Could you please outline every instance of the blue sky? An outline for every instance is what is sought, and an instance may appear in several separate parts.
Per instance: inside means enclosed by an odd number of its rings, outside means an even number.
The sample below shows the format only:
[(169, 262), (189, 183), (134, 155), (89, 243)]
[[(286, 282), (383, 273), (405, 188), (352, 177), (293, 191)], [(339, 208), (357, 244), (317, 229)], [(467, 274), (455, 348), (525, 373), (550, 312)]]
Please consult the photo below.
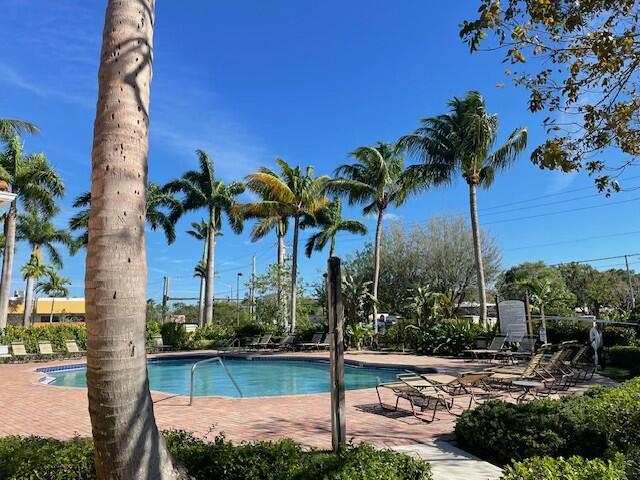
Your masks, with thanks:
[[(497, 178), (491, 190), (479, 193), (480, 218), (503, 250), (503, 266), (540, 258), (550, 263), (636, 253), (640, 230), (635, 215), (640, 193), (630, 191), (605, 200), (584, 173), (570, 175), (539, 170), (527, 160), (530, 150), (545, 139), (539, 120), (526, 110), (526, 92), (509, 85), (499, 53), (470, 54), (457, 35), (459, 22), (472, 17), (478, 2), (434, 0), (319, 2), (284, 0), (158, 2), (157, 3), (154, 76), (152, 86), (149, 178), (157, 183), (165, 182), (196, 166), (195, 148), (205, 149), (214, 159), (217, 174), (227, 180), (240, 179), (261, 165), (272, 166), (277, 155), (294, 164), (314, 165), (318, 174), (331, 173), (354, 148), (381, 140), (392, 141), (416, 128), (419, 118), (444, 113), (447, 99), (473, 89), (483, 92), (490, 110), (499, 115), (503, 140), (517, 126), (529, 126), (531, 146), (513, 168)], [(27, 152), (43, 151), (67, 181), (67, 194), (57, 221), (64, 226), (72, 212), (70, 205), (74, 196), (89, 189), (90, 154), (97, 85), (97, 66), (105, 2), (4, 0), (0, 20), (0, 43), (4, 46), (0, 64), (0, 117), (22, 118), (40, 125), (42, 134), (24, 139)], [(160, 232), (147, 235), (150, 296), (159, 298), (163, 275), (170, 276), (173, 296), (196, 296), (197, 286), (191, 272), (202, 251), (197, 242), (184, 234), (190, 222), (201, 217), (197, 213), (179, 221), (177, 243), (167, 246)], [(274, 237), (252, 245), (246, 233), (236, 238), (228, 229), (217, 245), (218, 293), (226, 296), (236, 281), (236, 272), (250, 273), (251, 256), (256, 253), (259, 272), (275, 258)], [(390, 215), (410, 223), (426, 223), (433, 215), (468, 215), (468, 190), (460, 180), (450, 188), (421, 194)], [(84, 256), (66, 258), (63, 273), (73, 280), (72, 295), (82, 295)], [(325, 265), (326, 253), (301, 260), (301, 272), (308, 283), (318, 280)], [(343, 256), (361, 245), (361, 238), (340, 236), (337, 253)], [(22, 287), (18, 269), (27, 257), (27, 247), (19, 246), (13, 289)], [(601, 267), (622, 266), (622, 261), (612, 260), (593, 264)], [(640, 186), (640, 177), (627, 182), (628, 187)], [(358, 217), (358, 209), (350, 208), (348, 214)], [(637, 172), (629, 171), (625, 177), (637, 177)]]

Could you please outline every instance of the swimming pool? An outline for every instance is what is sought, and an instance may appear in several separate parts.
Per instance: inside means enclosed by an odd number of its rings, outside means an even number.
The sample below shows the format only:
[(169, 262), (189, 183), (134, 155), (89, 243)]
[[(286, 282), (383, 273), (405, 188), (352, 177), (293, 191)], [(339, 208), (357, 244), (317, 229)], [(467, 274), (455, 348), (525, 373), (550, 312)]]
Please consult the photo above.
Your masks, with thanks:
[[(302, 360), (267, 360), (225, 359), (224, 363), (239, 385), (244, 397), (275, 396), (330, 392), (329, 366), (327, 362)], [(190, 370), (194, 363), (202, 358), (154, 361), (148, 363), (149, 387), (153, 390), (181, 395), (189, 395)], [(197, 367), (194, 380), (194, 396), (215, 396), (240, 397), (229, 378), (218, 363), (210, 362)], [(396, 374), (404, 372), (400, 370), (345, 365), (345, 389), (352, 390), (376, 387), (377, 384), (396, 380)], [(54, 378), (51, 386), (86, 387), (86, 369), (82, 366), (77, 368), (62, 370), (51, 368), (45, 369), (47, 376)]]

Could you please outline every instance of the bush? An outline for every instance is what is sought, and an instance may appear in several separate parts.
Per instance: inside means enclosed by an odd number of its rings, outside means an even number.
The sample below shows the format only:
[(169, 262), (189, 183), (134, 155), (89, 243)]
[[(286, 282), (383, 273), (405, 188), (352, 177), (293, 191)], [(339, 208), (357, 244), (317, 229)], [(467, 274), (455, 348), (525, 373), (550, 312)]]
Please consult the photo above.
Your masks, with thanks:
[(145, 329), (146, 337), (146, 347), (153, 347), (154, 345), (153, 341), (153, 337), (160, 335), (161, 329), (161, 323), (154, 321), (147, 321), (146, 324), (146, 331)]
[(417, 351), (422, 354), (449, 355), (456, 355), (470, 348), (474, 348), (478, 336), (485, 333), (485, 331), (482, 326), (470, 322), (466, 320), (456, 319), (452, 320), (445, 320), (435, 323), (431, 323), (423, 326), (417, 336)]
[[(567, 341), (577, 341), (580, 343), (587, 343), (589, 340), (589, 331), (592, 326), (590, 322), (568, 321), (547, 321), (547, 333), (548, 341), (555, 344)], [(633, 345), (637, 342), (635, 329), (631, 327), (610, 326), (606, 325), (602, 331), (603, 341), (604, 346), (610, 347), (620, 345)]]
[(184, 324), (169, 322), (161, 325), (160, 331), (164, 344), (172, 346), (178, 349), (183, 349), (188, 346), (190, 338), (189, 334), (186, 330)]
[[(319, 451), (307, 451), (290, 439), (273, 442), (244, 443), (235, 445), (218, 435), (212, 443), (201, 440), (184, 431), (164, 432), (169, 448), (180, 462), (196, 480), (207, 480), (221, 478), (228, 480), (368, 480), (372, 479), (399, 480), (432, 480), (429, 464), (389, 450), (379, 450), (367, 445), (350, 446), (343, 452), (337, 455)], [(0, 437), (0, 478), (10, 480), (36, 479), (41, 480), (91, 480), (95, 478), (92, 444), (90, 439), (76, 439), (66, 442), (36, 437)]]
[(568, 459), (547, 457), (534, 457), (521, 462), (517, 462), (505, 469), (503, 480), (627, 480), (626, 463), (622, 455), (617, 455), (611, 462), (598, 459), (590, 460), (575, 456)]
[(609, 349), (609, 364), (614, 367), (618, 367), (627, 369), (634, 373), (640, 372), (640, 347), (634, 346), (614, 346)]
[(594, 388), (582, 396), (574, 395), (558, 400), (537, 400), (524, 404), (516, 405), (504, 402), (489, 402), (463, 414), (456, 424), (456, 435), (461, 446), (485, 459), (500, 464), (507, 464), (512, 458), (519, 461), (532, 456), (566, 456), (580, 455), (589, 458), (601, 457), (613, 459), (616, 453), (625, 454), (633, 478), (640, 478), (640, 390), (640, 377), (613, 388)]
[(65, 352), (66, 350), (64, 340), (75, 340), (81, 349), (86, 349), (86, 328), (81, 325), (69, 325), (62, 323), (48, 326), (44, 326), (24, 328), (20, 326), (8, 325), (0, 334), (0, 344), (9, 344), (15, 341), (20, 341), (24, 342), (27, 352), (32, 353), (38, 353), (38, 340), (50, 340), (54, 350)]

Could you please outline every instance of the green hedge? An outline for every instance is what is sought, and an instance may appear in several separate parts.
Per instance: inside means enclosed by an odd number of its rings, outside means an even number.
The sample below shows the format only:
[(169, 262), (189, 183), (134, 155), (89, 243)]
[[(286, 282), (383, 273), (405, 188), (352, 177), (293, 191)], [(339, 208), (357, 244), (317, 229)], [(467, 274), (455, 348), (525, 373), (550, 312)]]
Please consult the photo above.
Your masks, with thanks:
[(628, 480), (624, 456), (618, 455), (612, 460), (607, 461), (598, 459), (590, 460), (575, 456), (568, 459), (547, 457), (534, 457), (521, 462), (515, 462), (513, 465), (506, 467), (502, 480)]
[(30, 327), (26, 329), (20, 326), (9, 325), (2, 331), (0, 331), (0, 344), (9, 344), (15, 341), (20, 341), (24, 342), (27, 352), (32, 353), (38, 353), (38, 340), (50, 340), (54, 350), (61, 351), (66, 351), (64, 340), (75, 340), (81, 349), (86, 349), (86, 327), (78, 325), (54, 324), (54, 325), (38, 327)]
[(579, 455), (589, 458), (612, 458), (618, 452), (626, 456), (635, 478), (640, 478), (640, 377), (613, 388), (608, 389), (597, 387), (582, 395), (571, 395), (559, 400), (537, 400), (524, 404), (513, 404), (505, 402), (488, 402), (471, 411), (465, 412), (456, 424), (456, 436), (461, 446), (483, 458), (502, 465), (509, 463), (511, 459), (520, 461), (533, 456), (569, 457)]
[(624, 368), (634, 373), (640, 372), (640, 347), (634, 346), (617, 346), (609, 348), (609, 365), (616, 367)]
[(479, 335), (487, 334), (485, 329), (481, 326), (462, 319), (453, 319), (451, 320), (442, 320), (437, 322), (424, 325), (417, 335), (417, 352), (423, 354), (446, 355), (456, 355), (468, 349), (475, 348), (476, 341)]
[[(547, 321), (547, 336), (550, 343), (557, 344), (566, 341), (577, 341), (580, 343), (587, 343), (589, 340), (589, 332), (592, 327), (591, 322), (567, 321)], [(635, 345), (638, 341), (636, 328), (631, 327), (613, 326), (607, 325), (602, 329), (603, 343), (605, 347)]]
[[(367, 445), (350, 446), (339, 455), (318, 451), (307, 451), (291, 440), (286, 439), (275, 442), (258, 442), (235, 445), (220, 436), (210, 443), (197, 439), (188, 433), (179, 431), (164, 432), (170, 450), (195, 480), (212, 480), (216, 479), (233, 480), (384, 480), (432, 480), (429, 464), (389, 450), (379, 450)], [(4, 480), (91, 480), (95, 478), (91, 440), (78, 438), (66, 442), (36, 437), (0, 437), (0, 477)]]

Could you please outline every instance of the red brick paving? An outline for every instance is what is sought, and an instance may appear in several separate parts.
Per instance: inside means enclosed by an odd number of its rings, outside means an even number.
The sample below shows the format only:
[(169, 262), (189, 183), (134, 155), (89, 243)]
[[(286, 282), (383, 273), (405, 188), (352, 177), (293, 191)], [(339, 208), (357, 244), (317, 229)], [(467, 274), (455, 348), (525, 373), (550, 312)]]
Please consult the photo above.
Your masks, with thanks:
[[(265, 440), (290, 437), (305, 445), (326, 448), (330, 446), (330, 402), (328, 393), (277, 397), (239, 398), (195, 397), (193, 407), (188, 407), (188, 398), (153, 392), (157, 422), (161, 429), (181, 429), (191, 431), (200, 436), (224, 432), (228, 438), (237, 441)], [(0, 365), (0, 436), (13, 435), (40, 435), (66, 439), (75, 435), (90, 436), (91, 432), (88, 413), (86, 388), (48, 386), (37, 382), (41, 375), (33, 371), (40, 367), (80, 362), (76, 360)], [(357, 442), (365, 441), (381, 446), (389, 446), (429, 442), (442, 435), (452, 433), (455, 419), (443, 412), (439, 415), (440, 419), (430, 424), (420, 421), (407, 412), (385, 412), (378, 405), (375, 389), (346, 391), (347, 425), (348, 438)], [(458, 360), (397, 354), (363, 353), (349, 353), (347, 358), (379, 363), (430, 366), (444, 373), (453, 373), (476, 368), (480, 366)]]

